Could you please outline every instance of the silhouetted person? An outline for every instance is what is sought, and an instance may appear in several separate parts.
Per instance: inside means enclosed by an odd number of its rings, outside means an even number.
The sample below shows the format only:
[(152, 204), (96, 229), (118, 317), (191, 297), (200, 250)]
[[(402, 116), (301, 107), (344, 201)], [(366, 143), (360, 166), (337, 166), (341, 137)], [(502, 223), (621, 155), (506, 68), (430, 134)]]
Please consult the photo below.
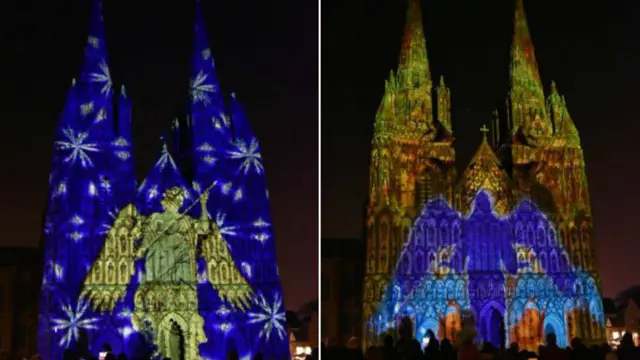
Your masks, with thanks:
[(568, 355), (569, 360), (582, 360), (587, 358), (588, 349), (585, 347), (580, 338), (576, 337), (571, 340), (571, 351)]
[(479, 353), (477, 348), (472, 339), (463, 339), (458, 350), (458, 360), (477, 360), (479, 357)]
[(358, 349), (346, 349), (344, 353), (346, 358), (346, 359), (353, 360), (363, 360), (364, 356), (361, 349), (357, 348)]
[(450, 340), (445, 338), (441, 341), (440, 346), (440, 356), (441, 360), (455, 360), (456, 356), (454, 349)]
[(508, 360), (518, 360), (520, 359), (519, 348), (518, 344), (514, 342), (512, 343), (511, 343), (505, 354), (505, 359)]
[(399, 358), (398, 354), (395, 348), (394, 349), (393, 337), (390, 335), (386, 335), (383, 340), (383, 345), (381, 350), (382, 354), (382, 357), (386, 360), (398, 360)]
[(398, 328), (399, 338), (396, 344), (396, 348), (398, 353), (401, 360), (420, 360), (423, 356), (419, 342), (413, 337), (412, 323), (410, 318), (406, 317), (403, 317)]
[(263, 355), (261, 354), (256, 354), (253, 358), (253, 360), (263, 360)]
[(425, 359), (430, 360), (440, 360), (440, 345), (438, 340), (437, 340), (434, 335), (433, 337), (429, 337), (429, 341), (427, 345), (424, 350)]
[(239, 360), (239, 355), (237, 351), (233, 349), (231, 350), (229, 350), (227, 354), (227, 360)]
[(618, 360), (637, 360), (639, 355), (638, 350), (635, 346), (633, 340), (631, 332), (625, 332), (620, 342), (620, 344), (616, 352), (617, 354)]
[(489, 342), (485, 342), (480, 353), (482, 354), (482, 359), (496, 359), (497, 355), (496, 349), (494, 345), (493, 344)]
[(565, 351), (557, 346), (557, 339), (555, 333), (549, 333), (546, 338), (546, 346), (542, 347), (540, 351), (539, 358), (541, 360), (566, 360), (568, 359), (566, 351)]

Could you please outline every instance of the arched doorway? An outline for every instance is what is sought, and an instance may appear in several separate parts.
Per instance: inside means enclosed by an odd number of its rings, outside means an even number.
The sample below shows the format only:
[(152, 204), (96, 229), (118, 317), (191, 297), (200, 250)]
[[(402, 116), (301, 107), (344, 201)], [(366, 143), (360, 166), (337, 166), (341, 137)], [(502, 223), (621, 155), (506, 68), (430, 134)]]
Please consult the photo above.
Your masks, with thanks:
[(228, 338), (226, 342), (226, 354), (224, 355), (228, 356), (229, 353), (233, 352), (237, 354), (238, 354), (238, 347), (237, 343), (234, 338)]
[(504, 316), (505, 312), (503, 305), (495, 301), (491, 301), (482, 308), (478, 324), (480, 333), (486, 342), (490, 343), (497, 348), (504, 348), (506, 344), (506, 328)]
[(485, 322), (486, 326), (486, 341), (493, 345), (497, 348), (505, 348), (506, 334), (505, 323), (503, 314), (499, 310), (492, 306), (490, 309), (487, 319)]
[(169, 358), (177, 360), (185, 360), (185, 342), (184, 333), (179, 324), (171, 319), (171, 328), (169, 332), (169, 340), (167, 346), (167, 354)]

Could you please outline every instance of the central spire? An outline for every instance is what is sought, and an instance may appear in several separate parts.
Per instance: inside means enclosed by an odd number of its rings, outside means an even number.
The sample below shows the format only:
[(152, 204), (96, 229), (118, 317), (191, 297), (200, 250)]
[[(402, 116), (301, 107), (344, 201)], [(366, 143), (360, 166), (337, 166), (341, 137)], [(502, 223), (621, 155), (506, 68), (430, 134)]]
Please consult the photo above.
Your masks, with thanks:
[(399, 57), (398, 76), (401, 82), (413, 85), (413, 87), (419, 87), (430, 82), (430, 76), (425, 37), (423, 32), (422, 13), (420, 4), (420, 0), (408, 0), (408, 4), (404, 34), (401, 52)]

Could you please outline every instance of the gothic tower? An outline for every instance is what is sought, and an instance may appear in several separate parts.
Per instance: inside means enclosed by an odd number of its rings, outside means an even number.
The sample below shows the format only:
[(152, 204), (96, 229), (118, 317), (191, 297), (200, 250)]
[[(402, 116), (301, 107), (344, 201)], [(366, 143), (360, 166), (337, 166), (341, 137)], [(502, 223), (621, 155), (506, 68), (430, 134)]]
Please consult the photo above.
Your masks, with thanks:
[[(514, 18), (514, 36), (511, 50), (510, 89), (507, 109), (510, 119), (509, 126), (512, 137), (511, 154), (513, 164), (513, 179), (518, 192), (534, 201), (553, 222), (558, 230), (560, 240), (569, 253), (571, 263), (575, 269), (587, 272), (599, 283), (599, 278), (596, 271), (593, 244), (593, 228), (583, 152), (581, 147), (579, 134), (568, 111), (565, 99), (560, 95), (554, 82), (552, 82), (550, 95), (545, 99), (522, 0), (517, 0)], [(601, 337), (600, 330), (586, 327), (575, 327), (568, 331), (573, 335), (588, 339)]]
[[(441, 196), (452, 201), (452, 185), (455, 174), (454, 167), (455, 153), (452, 147), (453, 139), (450, 112), (450, 93), (442, 77), (437, 90), (433, 89), (423, 28), (420, 0), (409, 0), (402, 46), (396, 72), (391, 71), (389, 79), (385, 83), (385, 92), (375, 118), (371, 157), (369, 202), (367, 208), (367, 251), (365, 288), (372, 289), (370, 297), (365, 296), (363, 314), (366, 319), (372, 314), (376, 303), (380, 300), (393, 271), (393, 267), (416, 214), (427, 200)], [(433, 100), (434, 91), (437, 102), (435, 106)]]
[(107, 58), (107, 50), (101, 0), (95, 0), (93, 6), (81, 73), (78, 81), (73, 81), (67, 97), (66, 104), (57, 125), (53, 158), (49, 181), (50, 188), (45, 223), (45, 252), (43, 280), (39, 307), (38, 334), (38, 352), (46, 359), (57, 359), (62, 357), (63, 350), (70, 346), (83, 347), (82, 333), (99, 328), (97, 321), (88, 309), (83, 299), (79, 298), (80, 286), (101, 246), (105, 235), (113, 220), (111, 216), (135, 191), (135, 178), (131, 142), (130, 104), (123, 91), (118, 102), (118, 127), (115, 126), (113, 86)]

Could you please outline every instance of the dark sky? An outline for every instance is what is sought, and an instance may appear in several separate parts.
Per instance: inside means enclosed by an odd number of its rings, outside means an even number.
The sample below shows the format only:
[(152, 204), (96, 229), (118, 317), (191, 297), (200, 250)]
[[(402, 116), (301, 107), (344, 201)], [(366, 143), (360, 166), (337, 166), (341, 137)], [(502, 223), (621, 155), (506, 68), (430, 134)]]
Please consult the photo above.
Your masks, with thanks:
[[(287, 308), (296, 309), (306, 301), (317, 297), (318, 171), (318, 45), (317, 2), (299, 1), (292, 5), (268, 1), (223, 1), (203, 0), (202, 5), (209, 37), (224, 92), (235, 91), (239, 100), (245, 107), (254, 131), (260, 141), (270, 191), (280, 269)], [(47, 196), (47, 178), (50, 168), (54, 129), (72, 78), (78, 77), (88, 30), (89, 16), (92, 0), (35, 1), (6, 0), (0, 6), (0, 130), (4, 137), (0, 145), (3, 161), (3, 181), (0, 193), (0, 244), (36, 246), (41, 236), (41, 219)], [(110, 67), (116, 90), (124, 83), (132, 100), (135, 150), (139, 179), (151, 168), (160, 150), (159, 136), (168, 131), (172, 119), (176, 116), (185, 117), (192, 50), (194, 1), (143, 1), (105, 0), (103, 5)]]
[[(580, 133), (584, 151), (595, 222), (597, 257), (605, 295), (610, 296), (629, 286), (640, 282), (636, 269), (640, 244), (636, 228), (640, 196), (639, 133), (638, 102), (640, 98), (640, 25), (637, 21), (640, 5), (635, 1), (524, 0), (542, 79), (547, 90), (552, 79), (556, 81), (559, 91), (565, 95), (570, 112)], [(397, 0), (347, 0), (322, 3), (322, 174), (322, 237), (362, 237), (363, 216), (368, 184), (368, 165), (374, 117), (390, 70), (396, 68), (403, 30), (406, 2)], [(442, 74), (451, 90), (452, 114), (458, 169), (463, 170), (481, 141), (480, 127), (491, 119), (492, 108), (503, 107), (508, 88), (508, 71), (514, 0), (425, 0), (422, 7), (432, 78), (438, 79)]]

